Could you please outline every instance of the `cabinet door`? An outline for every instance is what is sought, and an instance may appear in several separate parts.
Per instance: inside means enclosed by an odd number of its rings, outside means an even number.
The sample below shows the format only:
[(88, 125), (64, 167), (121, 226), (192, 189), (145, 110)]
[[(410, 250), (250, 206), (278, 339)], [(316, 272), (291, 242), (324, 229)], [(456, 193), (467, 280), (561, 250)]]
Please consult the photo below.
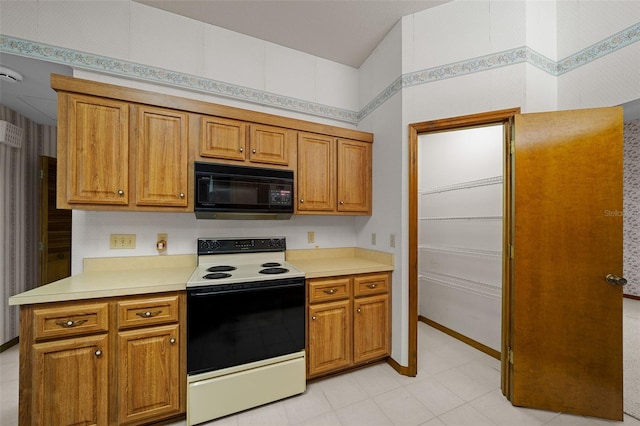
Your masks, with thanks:
[(59, 188), (67, 194), (67, 203), (103, 204), (108, 205), (128, 205), (129, 201), (128, 175), (129, 165), (129, 113), (128, 104), (124, 102), (83, 95), (68, 94), (67, 107), (64, 113), (61, 126), (67, 126), (58, 133), (66, 136), (59, 143), (58, 155), (66, 157), (67, 163), (61, 173), (66, 173), (66, 188)]
[(118, 424), (126, 424), (163, 417), (180, 412), (180, 381), (187, 379), (180, 376), (179, 326), (177, 325), (151, 327), (118, 333), (118, 386), (119, 392), (118, 415)]
[(354, 363), (357, 363), (372, 359), (383, 357), (389, 355), (389, 338), (390, 334), (389, 319), (389, 302), (388, 295), (384, 295), (365, 297), (354, 300)]
[(351, 303), (350, 299), (341, 301), (318, 304), (309, 306), (309, 317), (308, 321), (309, 327), (308, 346), (308, 377), (350, 366), (352, 361)]
[(215, 117), (205, 116), (201, 118), (200, 141), (200, 156), (205, 157), (244, 161), (246, 156), (246, 132), (247, 124), (243, 122)]
[(136, 179), (137, 183), (137, 193), (136, 204), (143, 206), (164, 206), (187, 207), (188, 177), (188, 114), (167, 109), (142, 106), (137, 106), (137, 147), (136, 151), (137, 159)]
[(105, 425), (108, 421), (108, 377), (109, 373), (108, 354), (108, 341), (107, 334), (102, 335), (52, 341), (33, 345), (34, 362), (32, 376), (32, 389), (33, 393), (31, 419), (31, 425)]
[(299, 133), (298, 138), (298, 158), (297, 181), (298, 196), (297, 209), (302, 212), (334, 212), (336, 208), (336, 194), (335, 190), (336, 172), (336, 166), (335, 139), (327, 136), (303, 133)]
[(251, 162), (255, 162), (282, 165), (289, 165), (289, 151), (291, 140), (289, 129), (263, 125), (251, 124), (251, 148), (249, 157)]
[(339, 212), (356, 212), (360, 213), (371, 214), (371, 182), (372, 178), (371, 173), (371, 164), (372, 160), (371, 151), (371, 144), (363, 142), (344, 140), (338, 140), (338, 163), (337, 182), (338, 204), (337, 208)]

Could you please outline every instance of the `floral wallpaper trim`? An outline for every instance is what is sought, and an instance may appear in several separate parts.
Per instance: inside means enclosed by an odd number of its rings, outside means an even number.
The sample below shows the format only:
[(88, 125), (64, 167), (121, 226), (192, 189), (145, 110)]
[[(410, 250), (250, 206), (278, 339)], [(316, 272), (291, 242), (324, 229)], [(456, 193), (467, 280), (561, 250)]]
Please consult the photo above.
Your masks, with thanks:
[(62, 64), (89, 70), (109, 73), (186, 89), (198, 91), (249, 102), (308, 114), (350, 123), (356, 123), (357, 112), (290, 97), (285, 96), (220, 81), (126, 61), (26, 40), (0, 35), (0, 51)]
[(340, 121), (357, 125), (364, 118), (404, 88), (516, 64), (528, 63), (554, 76), (559, 76), (632, 44), (640, 41), (640, 23), (637, 23), (564, 59), (557, 62), (525, 46), (486, 55), (436, 67), (403, 74), (395, 80), (359, 111), (353, 111), (219, 81), (126, 61), (25, 40), (0, 34), (0, 51), (63, 64), (78, 68), (110, 73), (206, 93)]

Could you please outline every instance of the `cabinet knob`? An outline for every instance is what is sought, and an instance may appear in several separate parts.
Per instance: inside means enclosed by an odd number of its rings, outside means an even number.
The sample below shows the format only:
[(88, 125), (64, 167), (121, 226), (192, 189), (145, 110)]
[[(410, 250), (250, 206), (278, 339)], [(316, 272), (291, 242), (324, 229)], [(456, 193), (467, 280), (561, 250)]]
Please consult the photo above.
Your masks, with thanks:
[(180, 198), (184, 198), (185, 196), (185, 195), (182, 191), (179, 195)]
[(98, 357), (100, 357), (102, 355), (102, 351), (99, 349), (95, 351), (95, 355)]
[(312, 316), (312, 320), (315, 321), (316, 320), (316, 316)]
[(256, 149), (252, 149), (252, 153), (255, 154), (256, 153)]
[(121, 189), (120, 189), (117, 191), (118, 195), (122, 196), (124, 195), (124, 191)]
[(244, 148), (242, 147), (240, 147), (239, 150), (239, 152), (242, 152), (240, 153), (244, 152)]
[(336, 291), (336, 289), (326, 289), (322, 291), (326, 294), (329, 294), (330, 295), (335, 293)]
[(361, 312), (361, 308), (359, 307), (358, 306), (357, 312), (360, 313)]
[(86, 319), (78, 319), (80, 320), (75, 320), (57, 321), (56, 324), (62, 327), (66, 328), (70, 328), (78, 326), (86, 322), (88, 320)]
[(370, 284), (366, 285), (366, 286), (371, 289), (375, 289), (377, 286), (377, 284)]
[(176, 340), (176, 339), (172, 337), (172, 339), (171, 337), (169, 341), (171, 344), (175, 344)]
[(304, 199), (302, 197), (300, 200), (300, 203), (304, 203)]
[(343, 205), (344, 204), (344, 200), (340, 200), (339, 203), (339, 204)]

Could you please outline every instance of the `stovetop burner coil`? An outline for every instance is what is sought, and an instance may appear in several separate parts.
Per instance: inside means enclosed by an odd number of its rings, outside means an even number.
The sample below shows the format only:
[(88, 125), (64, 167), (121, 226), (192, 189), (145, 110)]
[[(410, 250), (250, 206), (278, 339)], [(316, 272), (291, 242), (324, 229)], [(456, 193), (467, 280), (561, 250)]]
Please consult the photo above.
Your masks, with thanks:
[(222, 265), (218, 266), (213, 266), (208, 268), (207, 271), (210, 272), (227, 272), (236, 270), (237, 268), (233, 266), (225, 265)]
[(288, 272), (289, 270), (285, 268), (275, 267), (268, 267), (268, 268), (260, 270), (259, 273), (264, 274), (280, 274)]
[(219, 279), (231, 277), (231, 274), (226, 273), (222, 272), (216, 272), (208, 274), (202, 277), (205, 279)]
[(270, 268), (277, 267), (281, 266), (281, 264), (277, 262), (268, 262), (261, 265), (264, 268)]

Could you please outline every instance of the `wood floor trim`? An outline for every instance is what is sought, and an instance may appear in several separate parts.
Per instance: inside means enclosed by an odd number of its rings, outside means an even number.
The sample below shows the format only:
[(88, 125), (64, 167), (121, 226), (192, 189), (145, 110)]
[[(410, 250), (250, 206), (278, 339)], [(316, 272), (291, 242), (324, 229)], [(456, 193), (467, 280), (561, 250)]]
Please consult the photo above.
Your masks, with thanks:
[(418, 320), (452, 337), (489, 355), (496, 359), (501, 360), (501, 352), (500, 352), (485, 345), (444, 326), (421, 315), (418, 316)]

